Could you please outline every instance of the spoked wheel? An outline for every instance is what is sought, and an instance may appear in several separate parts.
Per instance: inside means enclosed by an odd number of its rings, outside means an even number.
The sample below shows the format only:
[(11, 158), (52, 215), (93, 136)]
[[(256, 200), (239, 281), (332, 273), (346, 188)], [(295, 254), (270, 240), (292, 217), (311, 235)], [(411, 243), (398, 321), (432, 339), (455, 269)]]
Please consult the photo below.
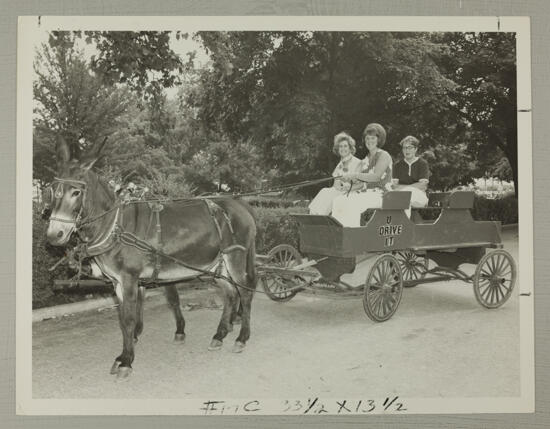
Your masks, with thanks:
[(428, 270), (428, 258), (419, 256), (410, 250), (406, 250), (402, 251), (398, 251), (394, 252), (394, 255), (400, 263), (403, 279), (403, 287), (413, 287), (417, 285), (417, 281), (421, 280), (425, 277)]
[[(299, 279), (291, 275), (287, 276), (273, 273), (265, 273), (261, 278), (264, 290), (270, 299), (280, 302), (285, 302), (290, 300), (298, 293), (298, 289), (289, 290), (299, 285)], [(291, 268), (302, 263), (302, 258), (299, 252), (292, 246), (286, 244), (282, 244), (275, 247), (269, 251), (265, 264), (268, 265), (283, 268)]]
[(499, 249), (484, 255), (477, 265), (473, 278), (473, 286), (476, 299), (481, 305), (487, 308), (497, 308), (504, 304), (510, 297), (515, 284), (517, 275), (515, 262), (511, 255), (505, 250)]
[(370, 319), (377, 322), (385, 321), (392, 317), (397, 309), (401, 299), (403, 288), (403, 277), (400, 263), (396, 257), (390, 254), (385, 254), (378, 257), (368, 274), (364, 292), (363, 304), (365, 312)]

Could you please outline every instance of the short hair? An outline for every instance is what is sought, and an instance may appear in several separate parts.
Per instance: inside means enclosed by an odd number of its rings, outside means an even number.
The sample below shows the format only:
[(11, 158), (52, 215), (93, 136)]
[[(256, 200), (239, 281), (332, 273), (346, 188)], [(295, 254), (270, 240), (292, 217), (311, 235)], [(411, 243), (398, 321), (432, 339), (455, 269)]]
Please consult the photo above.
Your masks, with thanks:
[(339, 145), (342, 141), (346, 141), (347, 142), (350, 149), (351, 154), (354, 155), (356, 152), (356, 143), (355, 141), (348, 133), (344, 132), (340, 132), (334, 137), (333, 152), (337, 155), (339, 155)]
[(402, 139), (399, 144), (402, 148), (405, 144), (409, 144), (417, 148), (419, 147), (419, 141), (416, 137), (412, 136), (409, 135)]
[(374, 135), (378, 137), (378, 140), (377, 147), (380, 148), (384, 146), (386, 139), (386, 132), (385, 130), (380, 124), (376, 123), (371, 123), (366, 126), (366, 127), (363, 133), (363, 141), (367, 135)]

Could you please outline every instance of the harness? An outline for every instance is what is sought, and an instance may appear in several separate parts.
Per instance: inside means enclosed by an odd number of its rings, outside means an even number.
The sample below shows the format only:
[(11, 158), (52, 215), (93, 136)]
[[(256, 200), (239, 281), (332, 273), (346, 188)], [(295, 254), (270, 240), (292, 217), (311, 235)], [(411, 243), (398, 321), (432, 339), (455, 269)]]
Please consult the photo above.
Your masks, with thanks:
[[(77, 188), (83, 192), (81, 207), (74, 220), (51, 217), (49, 218), (60, 222), (71, 223), (79, 234), (83, 226), (91, 224), (115, 211), (116, 213), (106, 233), (98, 242), (90, 244), (85, 237), (74, 251), (79, 253), (78, 260), (80, 264), (83, 258), (98, 256), (111, 250), (118, 244), (128, 245), (150, 254), (154, 257), (153, 275), (151, 279), (145, 279), (146, 283), (174, 283), (183, 279), (163, 280), (159, 281), (158, 277), (161, 267), (161, 257), (200, 274), (195, 277), (206, 275), (225, 280), (234, 286), (254, 292), (256, 290), (237, 283), (230, 276), (226, 276), (221, 273), (223, 259), (222, 256), (235, 250), (246, 251), (244, 247), (235, 243), (234, 230), (228, 213), (217, 203), (207, 197), (181, 198), (171, 199), (170, 202), (183, 201), (203, 201), (218, 233), (219, 241), (219, 253), (210, 266), (204, 269), (192, 266), (162, 251), (162, 231), (160, 219), (160, 213), (163, 208), (161, 201), (156, 200), (148, 201), (128, 201), (116, 203), (114, 207), (96, 216), (83, 219), (82, 217), (87, 195), (87, 182), (73, 179), (64, 179), (55, 177), (52, 185), (58, 183), (55, 193), (50, 187), (50, 197), (62, 197), (61, 185), (68, 184)], [(158, 206), (152, 206), (152, 216), (155, 220), (156, 247), (122, 228), (123, 206), (137, 203), (149, 203), (158, 204)], [(281, 191), (300, 188), (322, 183), (339, 178), (340, 176), (305, 181), (273, 188), (268, 191), (263, 190), (237, 194), (232, 197), (241, 197), (259, 195), (269, 192)], [(224, 246), (223, 226), (220, 222), (220, 216), (230, 232), (231, 242)], [(216, 272), (209, 271), (218, 263)], [(56, 266), (69, 257), (65, 256)]]
[[(136, 201), (120, 201), (112, 209), (108, 210), (93, 218), (83, 219), (82, 215), (86, 200), (87, 192), (87, 185), (85, 181), (56, 178), (53, 183), (58, 183), (54, 193), (52, 187), (50, 191), (52, 197), (59, 198), (63, 197), (62, 184), (68, 184), (79, 189), (83, 192), (81, 205), (77, 215), (74, 220), (55, 217), (50, 217), (51, 220), (74, 224), (73, 229), (77, 231), (82, 242), (70, 253), (72, 261), (77, 260), (80, 266), (77, 275), (79, 279), (82, 270), (81, 263), (84, 258), (98, 256), (111, 250), (118, 244), (128, 245), (152, 256), (153, 260), (153, 272), (151, 278), (139, 280), (144, 285), (160, 282), (158, 278), (162, 265), (162, 258), (167, 259), (184, 267), (202, 274), (212, 274), (211, 269), (217, 264), (219, 264), (214, 276), (227, 280), (237, 286), (242, 286), (237, 284), (229, 277), (222, 275), (220, 261), (223, 261), (222, 255), (235, 250), (246, 250), (243, 246), (235, 244), (234, 229), (230, 218), (225, 209), (211, 199), (205, 198), (194, 198), (189, 201), (203, 201), (218, 235), (219, 245), (218, 253), (210, 265), (205, 268), (194, 267), (163, 252), (162, 229), (160, 214), (164, 207), (161, 201), (147, 201), (150, 211), (149, 225), (146, 234), (147, 238), (154, 222), (154, 245), (123, 229), (123, 222), (124, 206), (142, 202)], [(89, 243), (89, 239), (80, 234), (82, 226), (94, 223), (114, 211), (116, 213), (106, 232), (94, 243)], [(223, 223), (230, 232), (230, 242), (224, 241)], [(78, 258), (73, 257), (78, 252)], [(168, 280), (172, 282), (179, 280)]]

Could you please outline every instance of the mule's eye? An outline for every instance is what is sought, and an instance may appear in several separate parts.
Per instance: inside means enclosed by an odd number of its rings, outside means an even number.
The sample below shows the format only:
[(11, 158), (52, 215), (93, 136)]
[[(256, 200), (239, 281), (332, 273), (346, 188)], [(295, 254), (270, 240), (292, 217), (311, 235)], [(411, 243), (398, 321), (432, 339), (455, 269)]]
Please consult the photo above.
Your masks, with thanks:
[(72, 193), (72, 197), (78, 197), (81, 193), (81, 191), (79, 190), (74, 190)]

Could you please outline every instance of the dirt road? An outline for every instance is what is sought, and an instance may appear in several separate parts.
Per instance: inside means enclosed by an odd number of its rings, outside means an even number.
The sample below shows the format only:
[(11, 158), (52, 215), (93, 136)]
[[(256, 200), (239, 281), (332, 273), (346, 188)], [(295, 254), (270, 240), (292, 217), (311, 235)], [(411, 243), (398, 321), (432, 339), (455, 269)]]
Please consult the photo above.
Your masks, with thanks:
[[(471, 285), (457, 281), (421, 285), (405, 290), (400, 306), (393, 318), (383, 323), (375, 323), (366, 317), (360, 299), (328, 299), (299, 294), (289, 303), (276, 303), (259, 293), (253, 301), (251, 338), (242, 354), (233, 354), (230, 350), (239, 328), (229, 334), (221, 351), (209, 352), (207, 348), (222, 313), (216, 304), (215, 292), (203, 290), (181, 293), (185, 311), (187, 339), (184, 345), (174, 344), (172, 340), (175, 327), (173, 317), (162, 296), (147, 299), (145, 306), (145, 329), (137, 345), (133, 374), (128, 382), (118, 383), (109, 373), (110, 366), (121, 349), (121, 337), (116, 309), (91, 312), (33, 324), (33, 398), (181, 398), (198, 396), (277, 398), (303, 395), (354, 396), (398, 394), (409, 397), (465, 397), (518, 396), (520, 387), (519, 364), (518, 287), (511, 298), (501, 309), (487, 310), (476, 302)], [(505, 247), (517, 261), (517, 231), (505, 234)]]

